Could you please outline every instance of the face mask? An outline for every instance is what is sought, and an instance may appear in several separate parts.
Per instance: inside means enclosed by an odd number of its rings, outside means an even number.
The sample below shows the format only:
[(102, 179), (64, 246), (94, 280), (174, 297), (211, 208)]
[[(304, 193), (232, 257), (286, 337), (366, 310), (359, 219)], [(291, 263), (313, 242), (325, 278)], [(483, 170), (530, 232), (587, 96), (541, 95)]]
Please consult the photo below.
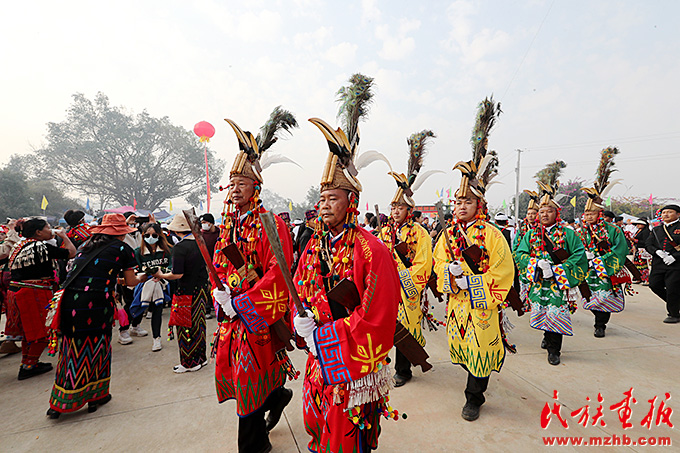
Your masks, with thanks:
[(209, 231), (211, 227), (212, 226), (208, 223), (202, 223), (201, 228), (205, 231)]
[(56, 238), (52, 238), (52, 239), (45, 241), (44, 242), (51, 245), (56, 247), (57, 245), (57, 243)]
[(158, 238), (150, 237), (149, 237), (144, 239), (146, 243), (152, 245), (157, 243), (159, 239)]

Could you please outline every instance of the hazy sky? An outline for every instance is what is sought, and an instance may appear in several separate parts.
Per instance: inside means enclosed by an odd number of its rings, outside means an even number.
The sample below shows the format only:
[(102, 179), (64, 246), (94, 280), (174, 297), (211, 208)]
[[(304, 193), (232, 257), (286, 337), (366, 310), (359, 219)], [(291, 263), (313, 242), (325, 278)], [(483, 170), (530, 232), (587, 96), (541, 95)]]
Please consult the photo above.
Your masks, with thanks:
[[(137, 113), (146, 110), (153, 116), (168, 116), (173, 123), (191, 129), (197, 121), (208, 120), (218, 129), (210, 145), (230, 166), (238, 146), (235, 136), (223, 118), (231, 118), (246, 130), (257, 131), (277, 104), (295, 113), (301, 126), (292, 137), (271, 148), (296, 160), (305, 169), (283, 164), (265, 170), (265, 187), (301, 202), (309, 186), (318, 183), (328, 149), (321, 133), (306, 118), (319, 117), (336, 125), (334, 94), (354, 71), (375, 77), (376, 97), (368, 121), (362, 125), (362, 150), (377, 149), (388, 156), (397, 171), (406, 171), (407, 136), (428, 127), (438, 135), (425, 161), (425, 170), (439, 168), (448, 172), (431, 178), (413, 197), (420, 204), (435, 202), (438, 187), (457, 187), (460, 176), (450, 170), (457, 161), (471, 159), (469, 140), (477, 103), (491, 93), (504, 109), (489, 145), (500, 153), (500, 184), (490, 188), (489, 201), (496, 206), (512, 197), (515, 187), (516, 148), (528, 150), (522, 156), (521, 188), (534, 188), (533, 176), (545, 163), (559, 158), (569, 163), (562, 180), (579, 177), (592, 181), (602, 147), (620, 146), (617, 176), (625, 180), (611, 195), (677, 197), (680, 131), (676, 116), (680, 98), (676, 82), (680, 79), (680, 3), (675, 1), (534, 0), (500, 1), (242, 1), (163, 1), (58, 1), (4, 2), (0, 23), (1, 91), (0, 130), (2, 163), (13, 153), (25, 153), (44, 142), (46, 123), (62, 121), (76, 91), (92, 99), (99, 90), (107, 95), (111, 103)], [(389, 203), (396, 186), (380, 161), (359, 174), (364, 187), (361, 206)], [(213, 213), (220, 210), (221, 193), (213, 198)]]

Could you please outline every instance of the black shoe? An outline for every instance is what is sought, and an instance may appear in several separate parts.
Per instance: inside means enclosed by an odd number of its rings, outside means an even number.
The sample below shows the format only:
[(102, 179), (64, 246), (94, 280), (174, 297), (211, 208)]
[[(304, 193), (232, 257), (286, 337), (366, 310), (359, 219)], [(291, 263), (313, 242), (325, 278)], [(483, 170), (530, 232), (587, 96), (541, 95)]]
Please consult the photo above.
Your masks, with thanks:
[(98, 400), (92, 401), (88, 403), (88, 412), (91, 413), (96, 412), (98, 406), (104, 405), (109, 402), (112, 398), (110, 394)]
[(680, 317), (669, 316), (663, 320), (664, 323), (668, 323), (671, 324), (676, 323), (680, 323)]
[(545, 338), (544, 338), (541, 343), (541, 349), (547, 350), (547, 342)]
[(411, 380), (412, 376), (403, 376), (395, 373), (394, 378), (394, 387), (400, 387), (404, 385), (407, 382)]
[(556, 354), (548, 353), (548, 363), (554, 366), (556, 366), (560, 364), (560, 356)]
[(464, 406), (461, 414), (462, 418), (468, 421), (473, 421), (479, 418), (480, 407), (468, 402)]
[(18, 380), (23, 380), (51, 371), (54, 367), (49, 363), (39, 362), (31, 368), (27, 368), (21, 367), (18, 374)]
[(268, 415), (266, 419), (266, 429), (269, 433), (278, 423), (280, 419), (284, 409), (290, 402), (292, 398), (293, 394), (292, 390), (286, 388), (282, 388), (282, 393), (280, 397), (273, 407), (270, 410)]
[(605, 337), (605, 328), (603, 327), (595, 327), (594, 332), (594, 337), (598, 338), (602, 338)]
[(55, 420), (59, 418), (61, 414), (61, 413), (51, 408), (47, 411), (46, 415), (51, 419), (53, 419)]

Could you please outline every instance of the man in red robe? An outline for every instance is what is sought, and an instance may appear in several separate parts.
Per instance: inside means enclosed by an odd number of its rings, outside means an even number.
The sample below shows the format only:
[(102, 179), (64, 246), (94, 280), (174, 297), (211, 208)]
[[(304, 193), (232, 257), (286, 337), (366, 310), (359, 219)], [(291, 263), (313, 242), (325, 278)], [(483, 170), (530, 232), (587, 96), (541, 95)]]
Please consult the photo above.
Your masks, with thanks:
[[(291, 400), (293, 392), (283, 387), (287, 377), (294, 374), (283, 343), (276, 334), (275, 324), (284, 322), (288, 308), (288, 290), (258, 215), (264, 212), (259, 196), (263, 181), (258, 168), (263, 146), (258, 146), (250, 133), (242, 131), (234, 122), (227, 120), (237, 134), (241, 148), (230, 173), (229, 193), (225, 205), (220, 236), (215, 247), (214, 264), (226, 290), (213, 289), (213, 297), (220, 310), (216, 355), (216, 390), (219, 403), (235, 398), (239, 419), (238, 442), (239, 452), (269, 452), (272, 447), (267, 434), (278, 422), (285, 407)], [(277, 227), (287, 262), (292, 262), (293, 253), (290, 233), (284, 222), (275, 215)], [(244, 263), (237, 268), (226, 251), (229, 246), (236, 247)]]

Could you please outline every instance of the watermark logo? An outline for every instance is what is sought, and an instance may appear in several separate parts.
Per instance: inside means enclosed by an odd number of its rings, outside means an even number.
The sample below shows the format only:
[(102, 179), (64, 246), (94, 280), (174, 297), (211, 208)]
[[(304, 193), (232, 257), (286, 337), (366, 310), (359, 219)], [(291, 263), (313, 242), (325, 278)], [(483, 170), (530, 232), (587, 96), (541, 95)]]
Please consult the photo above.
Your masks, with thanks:
[[(641, 417), (639, 425), (651, 429), (652, 424), (656, 426), (665, 425), (673, 429), (671, 418), (673, 411), (668, 402), (671, 398), (671, 394), (667, 392), (660, 399), (658, 395), (648, 400), (649, 408), (642, 419)], [(591, 417), (591, 405), (587, 404), (575, 410), (570, 413), (571, 419), (584, 427), (591, 426), (597, 426), (606, 427), (604, 398), (600, 392), (595, 399), (597, 406)], [(624, 430), (633, 428), (633, 405), (637, 405), (638, 401), (633, 396), (633, 387), (623, 393), (624, 399), (608, 406), (610, 411), (615, 413)], [(553, 403), (546, 402), (541, 413), (540, 421), (542, 429), (547, 429), (554, 417), (564, 428), (569, 428), (569, 421), (563, 417), (561, 412), (562, 406), (558, 401), (558, 390), (553, 391)], [(585, 398), (587, 403), (594, 403), (589, 396)]]

